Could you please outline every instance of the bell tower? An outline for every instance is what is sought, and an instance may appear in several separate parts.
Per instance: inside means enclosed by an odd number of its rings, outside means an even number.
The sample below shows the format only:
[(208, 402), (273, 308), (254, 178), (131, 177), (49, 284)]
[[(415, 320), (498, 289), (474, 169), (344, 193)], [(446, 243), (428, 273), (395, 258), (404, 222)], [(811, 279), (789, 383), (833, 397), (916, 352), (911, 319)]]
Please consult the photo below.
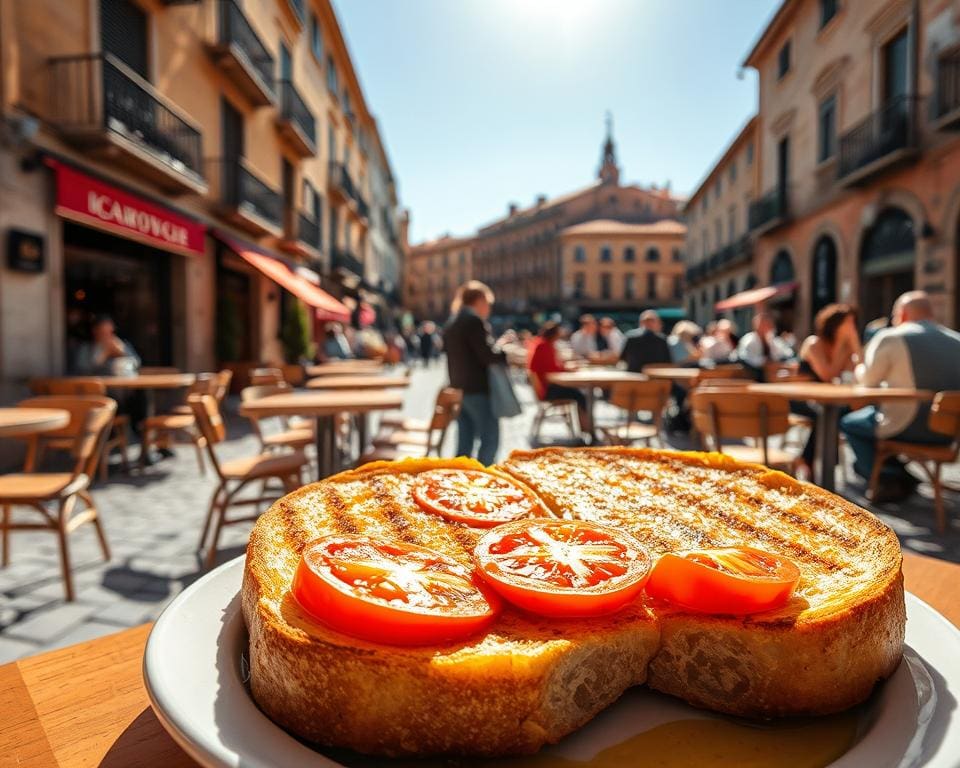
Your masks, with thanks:
[(602, 183), (606, 185), (618, 185), (619, 181), (619, 168), (617, 164), (615, 144), (613, 138), (613, 119), (612, 114), (608, 111), (605, 118), (606, 126), (606, 137), (603, 147), (601, 162), (598, 175)]

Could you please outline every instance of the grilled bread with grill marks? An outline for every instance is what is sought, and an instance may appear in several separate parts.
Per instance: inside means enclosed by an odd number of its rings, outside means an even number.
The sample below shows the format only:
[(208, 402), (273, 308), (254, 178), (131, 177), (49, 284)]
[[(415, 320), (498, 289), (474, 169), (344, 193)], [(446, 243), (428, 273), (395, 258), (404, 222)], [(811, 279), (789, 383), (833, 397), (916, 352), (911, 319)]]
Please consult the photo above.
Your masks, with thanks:
[(832, 713), (865, 700), (877, 682), (889, 676), (899, 663), (906, 626), (899, 542), (894, 533), (871, 513), (815, 486), (758, 465), (742, 464), (722, 455), (623, 448), (596, 448), (575, 450), (551, 449), (514, 453), (499, 468), (535, 489), (556, 515), (604, 522), (632, 533), (655, 558), (664, 552), (745, 544), (788, 557), (798, 564), (803, 575), (789, 603), (779, 610), (745, 617), (706, 616), (653, 604), (661, 630), (661, 642), (648, 671), (648, 685), (697, 705), (730, 714), (761, 717)]
[(313, 742), (379, 755), (501, 755), (533, 752), (583, 725), (630, 686), (642, 683), (717, 711), (762, 717), (835, 712), (862, 701), (899, 663), (905, 621), (899, 546), (894, 534), (869, 513), (833, 495), (762, 467), (738, 463), (720, 455), (629, 449), (548, 449), (515, 453), (492, 472), (506, 473), (533, 489), (553, 514), (603, 521), (630, 531), (655, 554), (687, 548), (748, 544), (790, 557), (799, 564), (803, 577), (791, 602), (781, 610), (743, 618), (695, 615), (641, 600), (609, 618), (560, 621), (532, 617), (507, 607), (486, 634), (468, 642), (423, 648), (386, 647), (343, 636), (308, 617), (288, 593), (303, 545), (324, 534), (349, 532), (393, 538), (428, 546), (468, 564), (479, 533), (420, 510), (409, 492), (416, 472), (440, 467), (481, 469), (473, 460), (416, 460), (371, 464), (304, 488), (276, 502), (256, 524), (248, 548), (241, 603), (250, 635), (251, 691), (262, 710), (283, 727)]

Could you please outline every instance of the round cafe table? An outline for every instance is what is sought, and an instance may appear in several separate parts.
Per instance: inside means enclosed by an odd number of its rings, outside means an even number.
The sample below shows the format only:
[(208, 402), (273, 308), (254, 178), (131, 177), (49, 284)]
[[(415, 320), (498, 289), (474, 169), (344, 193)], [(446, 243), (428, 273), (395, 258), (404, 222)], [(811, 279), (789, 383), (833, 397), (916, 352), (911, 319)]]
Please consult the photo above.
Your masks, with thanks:
[(838, 461), (838, 435), (840, 414), (843, 407), (858, 408), (871, 404), (896, 401), (919, 400), (931, 400), (934, 393), (930, 391), (905, 388), (869, 387), (852, 384), (837, 384), (826, 382), (777, 382), (748, 384), (747, 391), (776, 395), (788, 400), (805, 401), (815, 404), (817, 412), (817, 454), (820, 461), (819, 485), (832, 493), (835, 489), (835, 472)]
[(399, 388), (409, 386), (409, 380), (406, 376), (394, 375), (389, 376), (371, 375), (346, 375), (342, 376), (322, 376), (308, 380), (305, 385), (307, 389), (316, 390), (357, 390)]
[(382, 372), (384, 367), (379, 361), (371, 360), (344, 360), (340, 361), (307, 366), (306, 373), (308, 377), (377, 374)]
[(664, 379), (672, 381), (676, 383), (692, 383), (696, 381), (701, 373), (701, 369), (697, 367), (645, 366), (642, 373), (649, 378), (654, 379)]
[(0, 407), (0, 437), (16, 437), (59, 429), (69, 425), (70, 415), (67, 410), (55, 408)]
[(593, 443), (597, 443), (597, 436), (595, 430), (595, 388), (606, 388), (618, 383), (649, 380), (646, 375), (613, 368), (589, 367), (584, 369), (552, 373), (547, 375), (548, 382), (562, 386), (577, 388), (585, 393), (587, 408), (594, 431), (591, 435)]
[[(365, 415), (374, 411), (396, 410), (403, 406), (403, 397), (400, 393), (381, 388), (372, 390), (356, 391), (343, 390), (294, 392), (272, 395), (243, 404), (240, 409), (241, 414), (248, 417), (263, 418), (274, 416), (307, 416), (316, 418), (316, 435), (318, 458), (318, 472), (320, 480), (341, 470), (337, 456), (335, 418), (338, 414), (348, 413)], [(361, 442), (361, 452), (365, 446)]]

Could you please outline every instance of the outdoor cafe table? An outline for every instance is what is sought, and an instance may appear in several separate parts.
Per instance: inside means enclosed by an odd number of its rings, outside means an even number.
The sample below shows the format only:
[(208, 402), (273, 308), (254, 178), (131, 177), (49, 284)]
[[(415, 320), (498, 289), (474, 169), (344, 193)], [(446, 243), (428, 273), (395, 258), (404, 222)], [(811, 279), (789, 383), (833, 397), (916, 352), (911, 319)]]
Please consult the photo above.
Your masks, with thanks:
[(69, 412), (63, 409), (53, 408), (36, 408), (6, 407), (0, 409), (0, 437), (16, 437), (59, 429), (68, 425), (70, 418)]
[[(248, 417), (265, 418), (276, 416), (306, 416), (316, 418), (316, 435), (318, 459), (318, 472), (320, 480), (340, 470), (337, 458), (335, 417), (339, 414), (346, 413), (366, 415), (370, 412), (401, 409), (403, 402), (402, 393), (380, 388), (365, 391), (336, 390), (332, 391), (305, 391), (272, 395), (243, 404), (240, 409), (241, 414)], [(366, 438), (365, 428), (360, 435), (362, 451), (365, 446)]]
[(906, 388), (868, 387), (852, 384), (835, 384), (827, 382), (787, 382), (783, 383), (755, 383), (747, 386), (747, 391), (777, 395), (789, 400), (812, 402), (817, 406), (817, 454), (820, 460), (820, 475), (818, 485), (831, 492), (835, 490), (835, 472), (838, 461), (838, 430), (841, 411), (845, 406), (855, 409), (866, 405), (893, 401), (932, 400), (933, 392)]
[[(168, 735), (151, 709), (142, 678), (143, 651), (150, 624), (0, 666), (0, 768), (19, 766), (34, 768), (97, 766), (104, 768), (196, 768), (197, 764)], [(955, 624), (960, 626), (960, 602), (956, 598), (956, 584), (960, 579), (960, 565), (905, 552), (903, 566), (906, 589), (933, 606)]]
[(645, 366), (642, 374), (652, 379), (666, 379), (678, 383), (692, 383), (696, 381), (700, 375), (701, 371), (700, 367), (677, 367), (665, 366), (661, 367), (651, 366)]
[[(586, 397), (587, 411), (590, 415), (591, 424), (595, 427), (595, 389), (599, 387), (606, 388), (618, 383), (649, 380), (646, 375), (608, 367), (588, 367), (583, 369), (551, 373), (547, 375), (548, 382), (561, 386), (572, 387), (582, 390)], [(592, 436), (595, 443), (597, 439), (595, 431)]]
[(379, 373), (384, 369), (381, 362), (373, 360), (344, 360), (336, 362), (330, 362), (306, 367), (306, 374), (311, 377), (338, 375), (362, 375)]
[(312, 390), (352, 390), (401, 388), (409, 386), (410, 381), (406, 376), (396, 375), (385, 376), (377, 375), (346, 375), (344, 376), (322, 376), (308, 380), (305, 387)]

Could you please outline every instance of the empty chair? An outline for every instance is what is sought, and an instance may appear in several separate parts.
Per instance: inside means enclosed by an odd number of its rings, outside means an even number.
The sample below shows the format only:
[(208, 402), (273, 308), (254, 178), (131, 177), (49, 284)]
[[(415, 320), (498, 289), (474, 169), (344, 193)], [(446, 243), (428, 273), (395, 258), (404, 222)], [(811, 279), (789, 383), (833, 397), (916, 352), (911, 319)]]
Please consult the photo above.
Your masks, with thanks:
[(530, 442), (533, 446), (539, 443), (540, 435), (544, 421), (551, 418), (558, 418), (565, 423), (573, 439), (579, 439), (581, 431), (579, 421), (578, 404), (576, 400), (570, 399), (540, 400), (538, 392), (536, 374), (528, 369), (527, 373), (529, 382), (537, 399), (537, 411), (534, 417), (531, 428)]
[[(433, 416), (429, 419), (384, 418), (380, 422), (380, 430), (373, 440), (374, 445), (380, 444), (385, 445), (405, 443), (410, 444), (421, 444), (424, 438), (431, 430), (436, 415), (449, 408), (456, 407), (459, 414), (459, 408), (462, 404), (463, 394), (461, 390), (449, 386), (440, 390), (435, 401)], [(409, 438), (397, 440), (399, 436)]]
[[(277, 499), (276, 495), (262, 495), (252, 498), (237, 499), (237, 495), (251, 482), (277, 479), (281, 482), (284, 492), (290, 492), (300, 485), (300, 473), (307, 459), (302, 451), (279, 453), (265, 453), (250, 457), (220, 461), (214, 448), (226, 438), (226, 430), (216, 398), (210, 394), (190, 395), (189, 400), (199, 430), (203, 437), (209, 460), (219, 481), (210, 503), (200, 539), (199, 548), (201, 552), (207, 547), (206, 564), (208, 568), (214, 564), (221, 531), (223, 527), (253, 520), (259, 515), (259, 504)], [(227, 518), (227, 512), (230, 508), (242, 505), (256, 505), (257, 513), (234, 518)]]
[(891, 457), (900, 456), (921, 464), (933, 487), (936, 519), (938, 529), (942, 534), (946, 529), (946, 515), (943, 498), (943, 485), (941, 477), (941, 466), (956, 462), (960, 453), (960, 391), (942, 391), (935, 396), (928, 418), (928, 427), (932, 431), (950, 438), (950, 442), (939, 444), (925, 444), (883, 439), (877, 441), (874, 465), (870, 481), (870, 496), (876, 493), (884, 462)]
[[(306, 422), (307, 426), (291, 427), (288, 419), (281, 417), (263, 417), (249, 416), (252, 430), (259, 440), (263, 451), (269, 451), (285, 448), (298, 449), (304, 449), (315, 441), (314, 432), (310, 422)], [(241, 392), (241, 402), (246, 403), (273, 395), (292, 391), (292, 387), (287, 383), (258, 385), (245, 387)], [(264, 421), (278, 419), (282, 429), (277, 432), (265, 432), (262, 427)]]
[[(21, 401), (20, 407), (64, 409), (70, 413), (70, 420), (66, 427), (29, 437), (24, 472), (0, 475), (0, 545), (3, 567), (10, 561), (10, 532), (20, 530), (48, 530), (57, 534), (66, 601), (71, 601), (75, 598), (68, 542), (69, 534), (88, 521), (94, 525), (104, 558), (109, 561), (110, 551), (89, 486), (101, 457), (103, 444), (110, 429), (116, 410), (116, 402), (104, 396), (44, 396)], [(69, 472), (36, 472), (37, 458), (43, 442), (53, 441), (59, 444), (69, 441), (74, 464)], [(40, 520), (14, 522), (13, 513), (22, 507), (28, 507), (40, 515)], [(77, 509), (78, 502), (82, 503), (82, 509)]]
[(375, 438), (374, 447), (359, 458), (357, 463), (361, 464), (377, 460), (392, 460), (405, 457), (426, 457), (434, 454), (439, 457), (449, 426), (459, 417), (463, 396), (462, 390), (447, 387), (439, 394), (435, 404), (434, 413), (425, 432), (400, 430)]
[[(772, 395), (720, 388), (698, 387), (690, 395), (693, 424), (710, 449), (729, 455), (739, 460), (756, 463), (789, 471), (795, 459), (794, 455), (769, 445), (769, 437), (784, 434), (788, 428), (789, 404), (785, 399)], [(754, 439), (758, 445), (730, 445), (723, 442), (730, 439)]]
[[(142, 426), (142, 440), (141, 463), (146, 462), (151, 447), (155, 444), (165, 446), (182, 434), (195, 448), (200, 474), (205, 474), (203, 455), (204, 438), (198, 428), (192, 411), (174, 408), (171, 412), (149, 416), (144, 419)], [(188, 389), (187, 397), (200, 394), (216, 394), (219, 385), (218, 374), (212, 373), (201, 373), (196, 375), (195, 381)]]
[[(620, 409), (622, 416), (615, 424), (598, 427), (598, 432), (605, 442), (614, 445), (629, 445), (641, 441), (648, 445), (653, 437), (660, 439), (663, 412), (668, 402), (671, 386), (670, 382), (665, 380), (619, 382), (613, 385), (608, 400), (610, 404)], [(638, 412), (649, 412), (652, 416), (652, 423), (643, 423), (638, 420)]]
[(711, 381), (716, 379), (727, 380), (734, 380), (741, 379), (748, 382), (754, 380), (753, 374), (748, 370), (738, 365), (722, 365), (712, 368), (705, 368), (701, 369), (695, 381), (694, 386), (710, 385)]
[(286, 383), (284, 379), (282, 371), (278, 368), (266, 367), (254, 368), (250, 375), (250, 385), (278, 384)]

